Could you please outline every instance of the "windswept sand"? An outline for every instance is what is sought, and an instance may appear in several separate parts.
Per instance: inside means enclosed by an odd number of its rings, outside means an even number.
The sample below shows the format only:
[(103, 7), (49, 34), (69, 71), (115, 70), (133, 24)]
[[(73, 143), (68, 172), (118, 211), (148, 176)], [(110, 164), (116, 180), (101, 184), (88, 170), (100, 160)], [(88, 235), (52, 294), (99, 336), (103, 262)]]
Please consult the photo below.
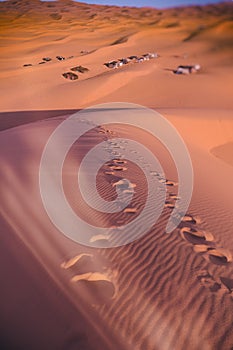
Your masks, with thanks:
[[(0, 120), (1, 178), (0, 184), (1, 202), (1, 242), (0, 247), (2, 284), (0, 293), (1, 329), (0, 340), (4, 349), (87, 350), (91, 349), (162, 350), (179, 349), (231, 350), (233, 345), (233, 262), (233, 238), (232, 147), (233, 141), (232, 58), (232, 4), (214, 6), (173, 9), (164, 11), (83, 5), (65, 1), (40, 4), (35, 0), (28, 5), (24, 1), (0, 3), (1, 30), (0, 77), (1, 81)], [(127, 195), (133, 195), (132, 202), (123, 213), (108, 216), (87, 207), (76, 186), (77, 170), (84, 155), (98, 142), (109, 139), (108, 150), (121, 154), (127, 145), (111, 142), (114, 137), (131, 138), (148, 147), (159, 159), (165, 172), (165, 179), (152, 168), (150, 174), (167, 192), (165, 206), (159, 221), (145, 236), (121, 248), (107, 249), (112, 235), (97, 235), (92, 237), (92, 242), (99, 242), (107, 248), (90, 248), (73, 242), (60, 233), (47, 216), (40, 197), (39, 170), (41, 155), (48, 138), (59, 124), (75, 111), (94, 104), (114, 101), (132, 102), (156, 109), (175, 126), (185, 141), (190, 152), (194, 170), (194, 192), (188, 212), (177, 229), (170, 234), (163, 233), (171, 211), (177, 200), (177, 173), (169, 155), (153, 137), (138, 129), (113, 125), (108, 128), (95, 128), (82, 137), (79, 143), (74, 145), (64, 164), (63, 179), (65, 193), (73, 209), (88, 222), (114, 228), (120, 234), (118, 226), (131, 221), (141, 213), (146, 199), (146, 182), (140, 167), (127, 160), (107, 163), (99, 170), (96, 188), (105, 200), (114, 200), (116, 187), (120, 185)], [(102, 64), (106, 61), (139, 54), (157, 51), (161, 57), (138, 64), (129, 64), (116, 70), (110, 70)], [(171, 70), (182, 64), (200, 64), (202, 68), (199, 73), (186, 76), (174, 75)], [(77, 82), (63, 79), (62, 74), (77, 65), (89, 68), (88, 72), (79, 74)], [(51, 57), (52, 61), (37, 65), (43, 57)], [(72, 59), (61, 61), (54, 59), (58, 54)], [(142, 166), (151, 168), (138, 154)], [(131, 186), (126, 186), (124, 177), (131, 179)], [(33, 67), (22, 67), (30, 62)]]

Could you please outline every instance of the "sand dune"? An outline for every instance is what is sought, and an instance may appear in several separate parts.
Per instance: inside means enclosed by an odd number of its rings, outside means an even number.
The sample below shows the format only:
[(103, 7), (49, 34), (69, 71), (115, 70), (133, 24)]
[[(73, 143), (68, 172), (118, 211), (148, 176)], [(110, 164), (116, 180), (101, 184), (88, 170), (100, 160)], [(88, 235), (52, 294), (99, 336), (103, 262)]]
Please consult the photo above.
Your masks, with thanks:
[(227, 163), (231, 165), (233, 165), (233, 143), (231, 142), (230, 142), (223, 145), (217, 146), (211, 149), (211, 153), (217, 157), (217, 158), (221, 159)]
[[(96, 102), (117, 101), (137, 102), (152, 107), (196, 107), (229, 108), (231, 104), (231, 84), (230, 75), (232, 54), (231, 45), (232, 32), (231, 19), (232, 5), (221, 4), (216, 7), (209, 7), (158, 11), (151, 9), (146, 10), (112, 7), (91, 6), (71, 2), (66, 4), (60, 1), (49, 3), (37, 1), (33, 3), (8, 1), (0, 4), (2, 27), (0, 38), (1, 42), (1, 88), (1, 110), (64, 109), (80, 108)], [(147, 62), (142, 65), (127, 65), (124, 69), (113, 72), (104, 67), (104, 62), (132, 55), (141, 55), (147, 52), (157, 52), (162, 56), (158, 60)], [(178, 64), (194, 64), (201, 63), (202, 73), (192, 78), (174, 77), (167, 69), (175, 69)], [(64, 81), (62, 75), (78, 64), (87, 68), (89, 72), (79, 75), (78, 81)], [(60, 20), (48, 20), (53, 12), (63, 16)], [(56, 59), (57, 54), (71, 59), (58, 62)], [(51, 57), (52, 61), (40, 64), (43, 57)], [(192, 36), (198, 29), (201, 33), (185, 41), (188, 36)], [(14, 85), (17, 92), (12, 98), (12, 85)], [(174, 94), (174, 90), (179, 91), (179, 98)], [(11, 26), (7, 25), (10, 18), (13, 22)], [(23, 67), (24, 64), (32, 64), (32, 67)], [(148, 87), (141, 91), (141, 85)], [(159, 19), (157, 24), (149, 24)], [(219, 98), (210, 99), (213, 95)], [(36, 21), (31, 21), (36, 15)]]
[[(233, 342), (232, 328), (233, 254), (232, 138), (232, 3), (164, 10), (88, 5), (65, 0), (55, 2), (23, 1), (9, 1), (0, 3), (1, 30), (0, 35), (1, 92), (0, 109), (1, 196), (0, 219), (2, 233), (0, 246), (2, 281), (0, 300), (2, 333), (0, 339), (4, 349), (42, 349), (161, 350), (180, 349), (231, 350)], [(187, 213), (178, 212), (183, 220), (171, 234), (165, 234), (165, 228), (174, 206), (182, 200), (178, 194), (179, 184), (176, 167), (166, 149), (150, 134), (137, 128), (121, 125), (96, 126), (84, 118), (81, 122), (93, 127), (78, 142), (74, 143), (64, 162), (62, 177), (64, 192), (74, 212), (91, 225), (108, 228), (107, 234), (93, 234), (88, 241), (92, 246), (78, 244), (62, 234), (50, 220), (42, 204), (39, 185), (39, 169), (42, 152), (49, 136), (71, 113), (96, 103), (115, 101), (132, 102), (156, 109), (176, 127), (186, 143), (192, 159), (194, 171), (194, 189), (191, 203)], [(106, 151), (114, 157), (99, 169), (96, 190), (105, 201), (115, 201), (118, 189), (124, 196), (132, 198), (130, 204), (120, 212), (107, 214), (92, 208), (86, 204), (77, 185), (77, 172), (86, 153), (104, 140)], [(116, 248), (107, 248), (113, 243), (122, 242), (123, 226), (140, 217), (146, 203), (148, 183), (142, 170), (146, 170), (153, 184), (166, 190), (164, 208), (158, 221), (144, 236), (129, 244)], [(164, 173), (150, 164), (135, 146), (128, 152), (137, 160), (136, 164), (124, 156), (128, 143), (115, 141), (118, 137), (134, 140), (146, 146), (158, 159), (163, 167)], [(118, 69), (108, 69), (103, 63), (155, 51), (160, 57), (140, 63), (129, 63)], [(194, 75), (174, 75), (171, 71), (181, 65), (201, 64), (201, 71)], [(64, 79), (63, 74), (71, 71), (75, 67), (86, 67), (84, 74), (76, 69), (77, 80)], [(131, 234), (136, 235), (154, 213), (155, 203), (145, 220), (139, 222)], [(77, 226), (77, 234), (84, 234), (81, 228)], [(59, 211), (58, 203), (53, 205)]]
[[(207, 185), (205, 178), (198, 178), (199, 189), (194, 196), (190, 211), (178, 231), (188, 226), (198, 240), (181, 240), (179, 231), (166, 236), (163, 229), (169, 214), (165, 211), (157, 225), (144, 237), (136, 242), (122, 248), (95, 250), (73, 243), (57, 232), (44, 213), (40, 199), (37, 180), (34, 175), (39, 164), (41, 150), (48, 135), (62, 120), (54, 118), (7, 130), (1, 132), (1, 148), (4, 152), (3, 172), (1, 192), (4, 198), (3, 217), (17, 229), (17, 236), (20, 237), (54, 278), (58, 276), (67, 292), (75, 297), (72, 302), (79, 305), (81, 300), (86, 309), (85, 316), (89, 315), (89, 305), (94, 305), (95, 316), (102, 319), (104, 329), (119, 335), (126, 348), (139, 348), (143, 346), (148, 349), (158, 347), (163, 349), (172, 348), (182, 349), (185, 343), (192, 344), (192, 349), (204, 348), (230, 348), (231, 338), (227, 333), (232, 321), (230, 312), (232, 300), (229, 290), (232, 270), (231, 253), (231, 219), (225, 207), (227, 187), (223, 193), (218, 195), (218, 205), (214, 203), (214, 211), (207, 208), (203, 196), (215, 196), (218, 185), (218, 173), (222, 175), (224, 169), (216, 168), (217, 159), (210, 156), (207, 147), (198, 154), (199, 162), (201, 158), (205, 161), (208, 155), (209, 169), (213, 164), (216, 174), (215, 183), (209, 183), (204, 192), (202, 187)], [(107, 269), (114, 268), (118, 271), (114, 281), (118, 290), (114, 292), (110, 283), (109, 287), (99, 280), (105, 279)], [(140, 203), (143, 198), (142, 178), (135, 177), (133, 182), (137, 183), (135, 203)], [(208, 249), (198, 249), (207, 230), (211, 232), (205, 240)], [(93, 131), (91, 138), (87, 135), (89, 141), (104, 137), (104, 134)], [(213, 308), (217, 311), (209, 320), (208, 327), (203, 327)], [(85, 258), (89, 259), (90, 255), (94, 257), (94, 263), (81, 262)], [(174, 198), (174, 186), (166, 186), (169, 192)], [(66, 279), (76, 281), (69, 288)], [(114, 128), (113, 134), (127, 132)], [(100, 282), (88, 281), (89, 277), (97, 278)], [(203, 270), (210, 277), (199, 277)], [(15, 147), (21, 150), (16, 158)], [(31, 191), (29, 193), (25, 185), (25, 179)], [(127, 162), (128, 171), (131, 171), (131, 163)], [(68, 196), (72, 203), (73, 190)], [(189, 116), (194, 127), (196, 120)], [(194, 141), (192, 155), (196, 151)], [(222, 325), (223, 318), (229, 321)], [(225, 224), (223, 232), (220, 222)], [(228, 172), (232, 167), (225, 165)], [(59, 272), (60, 265), (65, 273)], [(26, 152), (30, 143), (30, 153)], [(68, 183), (73, 186), (68, 175)], [(148, 143), (153, 150), (150, 138)], [(185, 320), (186, 328), (181, 327)], [(31, 219), (26, 218), (29, 211)], [(175, 199), (169, 197), (172, 204)], [(137, 300), (137, 307), (135, 311), (135, 300)], [(84, 144), (88, 146), (87, 141), (83, 140)], [(33, 206), (30, 200), (33, 195)], [(199, 172), (197, 164), (195, 172)], [(71, 259), (64, 260), (69, 255)], [(139, 133), (136, 138), (141, 139)], [(195, 219), (198, 214), (200, 220)], [(134, 328), (130, 326), (134, 321)], [(168, 173), (169, 178), (174, 177)], [(71, 163), (72, 169), (76, 168)], [(27, 227), (23, 224), (27, 221)], [(7, 185), (10, 180), (11, 186)]]

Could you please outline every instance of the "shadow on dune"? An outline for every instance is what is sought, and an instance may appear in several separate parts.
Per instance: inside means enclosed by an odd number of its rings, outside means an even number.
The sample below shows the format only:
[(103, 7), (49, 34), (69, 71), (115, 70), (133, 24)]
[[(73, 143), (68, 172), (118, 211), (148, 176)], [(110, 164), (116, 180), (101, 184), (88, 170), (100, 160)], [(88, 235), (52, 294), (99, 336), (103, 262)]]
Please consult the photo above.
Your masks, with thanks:
[[(42, 110), (34, 111), (36, 110), (28, 111), (14, 111), (4, 112), (0, 113), (0, 131), (6, 130), (12, 128), (19, 126), (24, 125), (35, 122), (57, 117), (68, 116), (73, 114), (81, 110), (82, 109), (65, 109), (63, 110)], [(91, 108), (93, 109), (88, 109), (88, 113), (92, 112), (96, 112), (96, 108)], [(120, 109), (124, 112), (125, 108), (118, 108), (119, 111)], [(109, 109), (109, 110), (113, 110), (116, 108), (111, 108), (113, 109)], [(102, 109), (105, 110), (106, 112), (106, 109)], [(82, 110), (85, 111), (85, 109)]]
[[(1, 286), (1, 297), (0, 301), (1, 313), (1, 349), (46, 349), (46, 345), (50, 344), (50, 349), (66, 349), (65, 343), (69, 340), (69, 329), (76, 329), (76, 333), (80, 335), (80, 328), (85, 334), (84, 320), (82, 316), (75, 313), (69, 301), (64, 298), (56, 286), (26, 248), (23, 243), (19, 241), (15, 234), (5, 222), (1, 220), (1, 225), (2, 229), (5, 233), (2, 237), (0, 250), (1, 258), (0, 272), (3, 279)], [(93, 330), (86, 325), (86, 330), (93, 334)]]
[(109, 334), (101, 335), (97, 329), (92, 325), (93, 321), (100, 322), (100, 320), (90, 321), (91, 313), (84, 315), (82, 311), (77, 309), (62, 291), (58, 287), (54, 281), (36, 260), (27, 247), (18, 238), (15, 233), (11, 228), (4, 220), (0, 219), (3, 234), (1, 239), (0, 254), (1, 258), (0, 273), (2, 277), (2, 281), (0, 293), (0, 301), (1, 315), (0, 326), (1, 330), (0, 335), (0, 349), (21, 350), (33, 349), (64, 350), (78, 349), (87, 350), (108, 350), (110, 345), (114, 349), (125, 349), (120, 342)]
[[(11, 152), (6, 153), (3, 146), (1, 150), (1, 163), (4, 169), (9, 169), (9, 174), (1, 172), (1, 183), (7, 190), (7, 194), (12, 195), (14, 205), (23, 206), (25, 214), (29, 221), (33, 220), (33, 229), (29, 229), (30, 223), (21, 228), (15, 226), (16, 219), (13, 214), (15, 213), (9, 202), (5, 209), (1, 206), (0, 215), (1, 236), (0, 255), (0, 274), (2, 278), (0, 292), (0, 307), (1, 311), (0, 326), (0, 349), (21, 350), (33, 349), (58, 350), (69, 350), (76, 349), (85, 350), (125, 349), (124, 345), (108, 331), (99, 317), (90, 307), (84, 303), (80, 306), (73, 299), (71, 295), (63, 290), (57, 280), (56, 276), (52, 276), (47, 270), (48, 266), (41, 263), (34, 252), (35, 248), (27, 244), (27, 239), (21, 239), (31, 230), (32, 236), (37, 232), (43, 233), (46, 229), (45, 225), (33, 211), (31, 204), (20, 194), (19, 182), (24, 188), (31, 189), (35, 186), (25, 169), (28, 162), (33, 162), (35, 155), (28, 145), (29, 141), (20, 134), (14, 133), (14, 143), (10, 143)], [(51, 111), (4, 112), (0, 114), (0, 130), (4, 130), (29, 123), (73, 113), (77, 110), (55, 110)], [(58, 249), (59, 244), (48, 237), (47, 243)], [(8, 197), (3, 196), (2, 201), (8, 202)], [(23, 152), (18, 151), (23, 149)]]
[(52, 110), (30, 111), (24, 111), (4, 112), (0, 113), (0, 131), (4, 130), (18, 126), (46, 119), (56, 117), (73, 114), (74, 113), (78, 111), (79, 110), (69, 109), (66, 109), (62, 110)]

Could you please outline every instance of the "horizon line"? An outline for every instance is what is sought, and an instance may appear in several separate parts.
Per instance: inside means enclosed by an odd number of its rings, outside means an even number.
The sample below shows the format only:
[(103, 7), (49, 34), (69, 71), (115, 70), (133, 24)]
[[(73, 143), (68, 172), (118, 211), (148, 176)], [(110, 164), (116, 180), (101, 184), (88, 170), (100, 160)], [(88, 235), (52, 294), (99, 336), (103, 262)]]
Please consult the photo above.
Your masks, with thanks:
[[(121, 1), (122, 1), (126, 3), (132, 0), (77, 0), (68, 0), (68, 1), (76, 3), (80, 3), (89, 5), (110, 6), (120, 7), (139, 8), (165, 9), (172, 8), (199, 6), (213, 5), (223, 3), (232, 3), (233, 0), (188, 0), (186, 4), (182, 2), (185, 0), (174, 0), (173, 4), (169, 4), (169, 0), (167, 4), (163, 2), (162, 0), (160, 4), (151, 5), (151, 1), (147, 0), (145, 4), (138, 4), (134, 2), (134, 4), (120, 4), (116, 2)], [(65, 0), (39, 0), (37, 1), (44, 2), (62, 2)], [(0, 2), (11, 2), (14, 0), (0, 0)], [(138, 0), (141, 2), (145, 1), (145, 0)], [(150, 2), (150, 4), (147, 3), (147, 1)], [(111, 2), (115, 2), (114, 4)], [(160, 2), (160, 0), (157, 1)], [(199, 2), (202, 1), (202, 3)]]

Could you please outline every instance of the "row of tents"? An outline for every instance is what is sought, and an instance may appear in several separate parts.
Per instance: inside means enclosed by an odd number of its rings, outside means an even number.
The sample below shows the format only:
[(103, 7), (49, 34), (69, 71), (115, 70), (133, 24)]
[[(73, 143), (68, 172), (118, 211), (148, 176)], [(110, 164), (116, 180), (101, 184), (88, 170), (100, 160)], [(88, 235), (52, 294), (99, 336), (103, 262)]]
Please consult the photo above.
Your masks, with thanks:
[(154, 58), (158, 58), (160, 56), (156, 53), (147, 53), (140, 56), (133, 55), (126, 58), (122, 58), (117, 60), (110, 61), (103, 64), (110, 69), (114, 69), (119, 68), (131, 62), (140, 63)]

